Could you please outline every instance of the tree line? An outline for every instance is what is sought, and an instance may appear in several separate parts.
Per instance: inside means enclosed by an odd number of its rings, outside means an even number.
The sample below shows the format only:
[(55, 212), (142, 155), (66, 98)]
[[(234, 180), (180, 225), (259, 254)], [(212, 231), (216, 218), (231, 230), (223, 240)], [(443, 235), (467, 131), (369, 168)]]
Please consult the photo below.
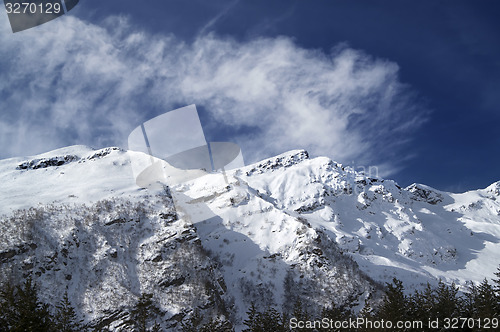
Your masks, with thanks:
[[(468, 290), (461, 293), (455, 284), (448, 285), (441, 281), (435, 286), (427, 284), (426, 288), (407, 294), (402, 281), (395, 279), (386, 285), (385, 294), (379, 301), (366, 300), (361, 311), (358, 297), (353, 296), (341, 304), (334, 303), (318, 311), (306, 306), (297, 298), (292, 312), (281, 312), (271, 306), (259, 311), (253, 302), (247, 312), (247, 319), (243, 322), (246, 332), (330, 331), (443, 331), (447, 330), (464, 331), (491, 331), (500, 330), (500, 266), (491, 281), (485, 279), (479, 284), (469, 283)], [(14, 286), (5, 283), (0, 290), (0, 331), (29, 331), (38, 332), (109, 331), (108, 326), (87, 326), (78, 317), (66, 291), (61, 301), (52, 307), (40, 300), (37, 287), (31, 277), (27, 277), (21, 284)], [(142, 294), (129, 312), (129, 318), (121, 325), (128, 330), (141, 332), (150, 331), (162, 331), (159, 308), (155, 305), (152, 294)], [(194, 310), (190, 316), (178, 324), (178, 330), (185, 332), (227, 332), (234, 331), (233, 324), (222, 316), (209, 318), (203, 316), (198, 310)], [(352, 322), (361, 319), (372, 324), (341, 326), (339, 322)], [(414, 322), (423, 321), (423, 325), (407, 325), (396, 327), (398, 322)], [(374, 322), (385, 322), (384, 325), (373, 325)], [(316, 318), (311, 312), (321, 312)]]
[(5, 284), (0, 291), (0, 331), (27, 331), (40, 332), (57, 331), (66, 332), (81, 331), (82, 325), (81, 321), (77, 319), (76, 313), (69, 300), (67, 291), (61, 300), (51, 312), (49, 305), (40, 301), (37, 287), (31, 277), (27, 277), (21, 285), (14, 286), (9, 284)]
[[(62, 299), (53, 307), (41, 301), (39, 295), (37, 286), (29, 275), (22, 284), (14, 286), (8, 284), (4, 284), (0, 291), (0, 332), (8, 331), (21, 332), (58, 332), (109, 331), (109, 327), (104, 324), (104, 326), (92, 326), (88, 324), (84, 324), (83, 320), (79, 319), (77, 314), (69, 299), (67, 291), (64, 294)], [(157, 332), (161, 331), (159, 323), (149, 324), (153, 315), (159, 313), (159, 309), (155, 305), (152, 299), (152, 294), (142, 294), (141, 296), (130, 311), (129, 319), (122, 325), (130, 331), (146, 332), (147, 331)]]
[[(403, 282), (395, 278), (391, 283), (386, 283), (385, 296), (377, 303), (365, 300), (364, 306), (359, 312), (355, 312), (355, 308), (359, 306), (358, 299), (354, 297), (341, 304), (332, 303), (330, 307), (323, 308), (319, 317), (315, 317), (310, 313), (314, 310), (306, 309), (298, 299), (293, 312), (289, 314), (279, 312), (271, 306), (262, 311), (257, 310), (253, 304), (247, 312), (248, 317), (244, 323), (246, 327), (245, 332), (267, 332), (274, 331), (278, 332), (299, 331), (444, 331), (448, 330), (461, 331), (500, 331), (500, 266), (495, 274), (496, 278), (489, 282), (486, 278), (478, 285), (470, 282), (467, 291), (461, 293), (455, 284), (448, 285), (441, 281), (434, 287), (429, 284), (422, 290), (416, 290), (410, 294), (405, 293)], [(358, 326), (349, 322), (361, 322)]]

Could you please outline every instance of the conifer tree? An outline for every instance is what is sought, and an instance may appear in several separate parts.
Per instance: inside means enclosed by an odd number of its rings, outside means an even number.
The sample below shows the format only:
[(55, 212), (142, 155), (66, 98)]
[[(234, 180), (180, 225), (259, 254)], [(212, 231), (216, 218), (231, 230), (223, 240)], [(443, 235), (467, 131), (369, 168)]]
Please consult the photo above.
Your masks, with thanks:
[[(294, 309), (291, 317), (295, 317), (298, 321), (309, 321), (310, 319), (310, 315), (306, 308), (305, 309), (302, 302), (299, 297), (294, 304)], [(297, 329), (297, 331), (301, 331), (301, 329)]]
[[(308, 321), (310, 320), (310, 316), (309, 312), (305, 309), (303, 304), (300, 298), (298, 296), (293, 306), (293, 310), (290, 316), (294, 318), (298, 321), (302, 321), (303, 322)], [(282, 319), (283, 325), (282, 323), (283, 328), (287, 331), (288, 319), (287, 317), (286, 321), (283, 317)], [(302, 331), (306, 331), (306, 329), (300, 328), (298, 327), (293, 330), (296, 331), (300, 332)]]
[[(365, 299), (365, 303), (363, 307), (359, 313), (357, 317), (372, 321), (375, 320), (376, 312), (374, 309), (370, 299)], [(372, 330), (363, 326), (358, 330), (360, 331), (367, 332), (372, 331)]]
[(497, 278), (498, 279), (493, 279), (494, 287), (495, 294), (497, 298), (497, 302), (499, 306), (499, 310), (500, 308), (500, 266), (498, 267), (497, 268), (497, 272), (494, 273), (494, 274)]
[(438, 318), (441, 322), (446, 318), (452, 318), (460, 316), (460, 305), (458, 295), (458, 287), (453, 283), (449, 286), (440, 280), (436, 289), (435, 294), (435, 303), (432, 309), (433, 318)]
[(391, 284), (387, 283), (387, 291), (382, 303), (377, 311), (377, 319), (383, 319), (386, 321), (392, 321), (394, 324), (398, 321), (403, 321), (408, 320), (409, 306), (409, 301), (407, 297), (404, 293), (403, 282), (393, 277), (393, 283)]
[(496, 300), (497, 306), (496, 305), (497, 313), (497, 317), (500, 317), (500, 266), (498, 267), (497, 268), (497, 272), (494, 273), (494, 274), (497, 278), (498, 279), (493, 279), (493, 284), (494, 282), (493, 288), (494, 286), (494, 292)]
[(249, 332), (283, 332), (288, 331), (287, 327), (288, 323), (283, 320), (283, 316), (274, 308), (270, 306), (267, 308), (265, 312), (258, 312), (255, 307), (254, 303), (252, 303), (251, 307), (247, 313), (248, 317), (244, 322), (244, 323), (248, 328), (242, 331)]
[(40, 332), (51, 331), (52, 325), (50, 313), (48, 309), (48, 305), (40, 302), (38, 298), (38, 292), (36, 286), (33, 282), (31, 277), (28, 277), (22, 286), (17, 286), (17, 297), (15, 303), (15, 311), (17, 312), (18, 318), (12, 330), (17, 331)]
[(56, 307), (55, 322), (58, 331), (63, 332), (76, 332), (81, 331), (82, 327), (82, 321), (78, 319), (76, 313), (69, 300), (67, 291), (65, 291), (63, 298)]
[(365, 299), (365, 303), (358, 316), (364, 318), (369, 318), (373, 317), (373, 307), (371, 302), (370, 299)]
[(15, 287), (10, 284), (5, 284), (3, 288), (0, 292), (0, 330), (1, 332), (10, 330), (13, 325), (17, 322), (18, 318), (18, 314), (16, 308)]
[(255, 331), (256, 329), (260, 324), (258, 321), (259, 313), (258, 313), (254, 303), (252, 300), (250, 308), (247, 312), (247, 316), (248, 316), (246, 320), (244, 320), (244, 324), (249, 328), (243, 331)]
[(412, 316), (415, 320), (419, 320), (424, 321), (430, 318), (435, 318), (434, 306), (436, 305), (436, 298), (435, 291), (428, 282), (426, 288), (422, 291), (416, 290), (409, 300), (410, 304), (410, 311)]
[(482, 283), (478, 286), (476, 288), (477, 291), (474, 294), (474, 318), (488, 318), (499, 317), (498, 302), (492, 285), (488, 281), (487, 279), (484, 279)]
[[(260, 319), (261, 323), (261, 330), (257, 331), (268, 331), (283, 332), (288, 331), (286, 326), (287, 322), (283, 322), (281, 314), (273, 307), (268, 307), (266, 311), (261, 315), (262, 318)], [(298, 328), (297, 331), (301, 331)]]
[(148, 322), (161, 311), (155, 306), (153, 299), (153, 294), (149, 294), (143, 293), (134, 307), (131, 311), (130, 316), (131, 320), (130, 325), (138, 332), (146, 332), (148, 327)]

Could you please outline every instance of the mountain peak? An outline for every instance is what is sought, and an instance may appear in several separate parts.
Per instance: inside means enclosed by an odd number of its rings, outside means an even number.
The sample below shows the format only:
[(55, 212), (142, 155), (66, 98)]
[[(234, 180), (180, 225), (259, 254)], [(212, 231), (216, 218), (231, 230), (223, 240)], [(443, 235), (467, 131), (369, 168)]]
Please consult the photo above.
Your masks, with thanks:
[(70, 147), (59, 149), (36, 156), (19, 164), (15, 169), (21, 170), (40, 169), (50, 167), (56, 167), (65, 165), (75, 161), (80, 162), (87, 160), (92, 160), (102, 158), (115, 151), (124, 151), (117, 147), (111, 147), (95, 150), (86, 146), (77, 145)]
[(486, 192), (487, 191), (495, 195), (499, 196), (500, 194), (500, 181), (497, 181), (486, 188)]
[(413, 199), (419, 201), (423, 201), (427, 202), (431, 204), (436, 204), (443, 201), (443, 196), (440, 191), (429, 186), (416, 183), (414, 183), (409, 186), (405, 188), (405, 189), (413, 194)]
[(258, 174), (263, 173), (267, 171), (272, 171), (279, 168), (287, 168), (300, 163), (305, 160), (309, 159), (309, 153), (305, 150), (292, 150), (271, 158), (266, 159), (251, 165), (243, 168), (247, 175)]

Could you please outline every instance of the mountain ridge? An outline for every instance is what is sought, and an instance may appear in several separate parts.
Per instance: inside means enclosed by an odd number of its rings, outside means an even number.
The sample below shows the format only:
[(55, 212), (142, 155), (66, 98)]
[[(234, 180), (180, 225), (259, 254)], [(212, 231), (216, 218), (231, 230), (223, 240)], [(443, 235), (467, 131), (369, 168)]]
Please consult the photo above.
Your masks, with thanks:
[(500, 180), (485, 188), (458, 194), (444, 192), (416, 183), (402, 189), (395, 181), (367, 176), (324, 157), (310, 158), (305, 150), (293, 150), (238, 169), (227, 171), (225, 179), (221, 174), (212, 174), (166, 189), (153, 191), (136, 187), (129, 158), (148, 158), (145, 154), (114, 148), (96, 150), (86, 147), (74, 146), (31, 157), (0, 160), (0, 223), (2, 238), (0, 242), (0, 268), (4, 282), (14, 275), (33, 275), (41, 284), (42, 296), (53, 303), (63, 290), (52, 291), (56, 284), (65, 285), (82, 318), (96, 326), (110, 318), (116, 329), (122, 328), (133, 302), (145, 291), (152, 291), (166, 322), (164, 327), (174, 329), (198, 307), (207, 315), (224, 314), (240, 327), (251, 302), (287, 308), (298, 298), (311, 307), (327, 306), (331, 300), (341, 304), (354, 294), (361, 299), (380, 297), (381, 285), (396, 276), (412, 289), (439, 279), (464, 287), (467, 280), (478, 281), (493, 274), (499, 262), (500, 242)]

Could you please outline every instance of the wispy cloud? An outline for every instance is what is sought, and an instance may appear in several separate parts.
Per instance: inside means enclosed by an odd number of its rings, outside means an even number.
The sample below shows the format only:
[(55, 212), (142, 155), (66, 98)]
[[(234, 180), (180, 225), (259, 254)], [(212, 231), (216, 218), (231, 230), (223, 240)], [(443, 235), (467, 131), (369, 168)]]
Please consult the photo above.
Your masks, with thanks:
[(301, 48), (289, 38), (259, 38), (246, 42), (210, 35), (201, 35), (193, 44), (187, 44), (171, 36), (149, 34), (129, 25), (127, 18), (111, 17), (99, 27), (69, 16), (42, 27), (13, 35), (4, 23), (0, 28), (0, 147), (0, 156), (25, 155), (69, 144), (87, 144), (96, 146), (123, 145), (129, 132), (142, 121), (175, 107), (193, 103), (203, 106), (211, 116), (211, 126), (233, 127), (234, 139), (241, 145), (247, 160), (252, 161), (291, 149), (306, 148), (314, 155), (326, 155), (340, 161), (373, 164), (384, 162), (394, 166), (402, 155), (404, 144), (425, 119), (425, 112), (410, 89), (399, 81), (397, 64), (376, 58), (341, 44), (329, 53)]
[(198, 36), (202, 36), (206, 34), (220, 19), (227, 15), (229, 11), (237, 5), (240, 1), (241, 0), (234, 0), (229, 4), (206, 24), (202, 27), (198, 33)]

